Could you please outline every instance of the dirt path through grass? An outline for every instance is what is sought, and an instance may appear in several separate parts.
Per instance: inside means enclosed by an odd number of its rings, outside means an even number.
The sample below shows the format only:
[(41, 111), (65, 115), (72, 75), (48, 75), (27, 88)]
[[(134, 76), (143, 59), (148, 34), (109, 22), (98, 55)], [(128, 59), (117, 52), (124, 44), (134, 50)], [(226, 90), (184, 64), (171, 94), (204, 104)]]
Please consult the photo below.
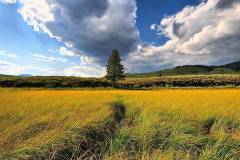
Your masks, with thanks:
[(63, 143), (62, 143), (60, 148), (49, 148), (49, 150), (43, 153), (36, 151), (31, 151), (26, 159), (35, 160), (45, 159), (58, 160), (98, 160), (103, 159), (104, 156), (109, 153), (110, 149), (110, 145), (117, 135), (118, 131), (121, 127), (124, 120), (126, 111), (126, 107), (122, 103), (117, 102), (110, 104), (112, 112), (111, 118), (103, 123), (95, 126), (90, 126), (73, 131), (77, 136), (71, 140), (67, 140)]

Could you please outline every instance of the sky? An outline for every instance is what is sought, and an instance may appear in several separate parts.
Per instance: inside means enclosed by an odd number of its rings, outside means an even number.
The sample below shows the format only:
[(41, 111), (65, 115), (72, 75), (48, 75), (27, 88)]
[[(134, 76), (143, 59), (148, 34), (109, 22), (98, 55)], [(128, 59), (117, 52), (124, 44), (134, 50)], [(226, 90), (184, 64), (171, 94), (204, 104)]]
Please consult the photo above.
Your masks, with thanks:
[(51, 76), (49, 75), (66, 76), (97, 77), (105, 76), (105, 68), (107, 60), (113, 49), (119, 49), (126, 72), (149, 72), (181, 65), (193, 64), (212, 65), (219, 65), (240, 60), (240, 0), (170, 0), (166, 1), (160, 0), (73, 0), (43, 0), (39, 1), (33, 0), (0, 0), (0, 74), (16, 75), (25, 74)]

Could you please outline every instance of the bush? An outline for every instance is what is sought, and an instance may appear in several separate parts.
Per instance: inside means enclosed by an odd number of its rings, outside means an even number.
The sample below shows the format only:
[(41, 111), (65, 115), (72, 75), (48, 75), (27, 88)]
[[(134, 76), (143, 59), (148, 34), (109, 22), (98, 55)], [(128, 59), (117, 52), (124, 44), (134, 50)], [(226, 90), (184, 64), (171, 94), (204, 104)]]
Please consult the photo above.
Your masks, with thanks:
[(240, 76), (234, 75), (199, 75), (197, 76), (181, 76), (146, 78), (134, 78), (123, 80), (118, 82), (113, 85), (112, 83), (108, 81), (103, 78), (89, 78), (67, 77), (10, 77), (0, 78), (0, 87), (17, 87), (22, 88), (20, 87), (53, 88), (76, 88), (93, 87), (91, 88), (100, 87), (112, 87), (126, 89), (139, 89), (146, 88), (169, 87), (203, 87), (226, 86), (240, 86)]

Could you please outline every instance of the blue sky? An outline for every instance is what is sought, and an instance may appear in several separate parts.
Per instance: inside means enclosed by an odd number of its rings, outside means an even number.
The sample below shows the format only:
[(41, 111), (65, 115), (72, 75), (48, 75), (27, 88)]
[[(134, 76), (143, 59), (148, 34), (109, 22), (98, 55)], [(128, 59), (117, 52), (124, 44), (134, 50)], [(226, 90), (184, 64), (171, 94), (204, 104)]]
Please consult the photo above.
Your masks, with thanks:
[[(229, 1), (223, 0), (208, 0), (204, 1), (196, 0), (170, 0), (166, 1), (152, 0), (118, 0), (89, 1), (83, 0), (70, 2), (66, 0), (60, 2), (52, 1), (0, 0), (0, 74), (14, 74), (51, 75), (82, 76), (86, 77), (101, 76), (105, 73), (105, 63), (112, 49), (119, 49), (127, 72), (143, 72), (157, 70), (185, 64), (223, 64), (240, 58), (238, 53), (239, 47), (238, 35), (239, 15), (238, 8), (239, 2), (236, 0)], [(209, 41), (203, 38), (209, 35)], [(215, 34), (206, 31), (216, 31)], [(227, 44), (224, 48), (222, 44)], [(151, 30), (150, 26), (154, 26)]]
[[(66, 67), (72, 65), (69, 63), (76, 63), (80, 61), (76, 58), (68, 58), (61, 56), (57, 50), (57, 49), (64, 44), (53, 38), (50, 38), (47, 34), (41, 33), (34, 31), (32, 27), (25, 22), (22, 17), (18, 12), (18, 7), (19, 9), (20, 4), (13, 4), (7, 5), (0, 2), (0, 51), (4, 52), (11, 55), (12, 54), (16, 56), (5, 56), (0, 54), (0, 59), (20, 66), (29, 66), (26, 72), (28, 74), (38, 75), (45, 74), (43, 72), (49, 68), (60, 68)], [(69, 62), (63, 62), (66, 60), (58, 61), (54, 62), (54, 60), (35, 60), (34, 55), (44, 55), (48, 57), (60, 58), (65, 59), (69, 59)], [(31, 65), (32, 66), (38, 67), (43, 69), (43, 71), (37, 69), (31, 69)], [(13, 70), (9, 73), (4, 74), (15, 74)], [(19, 73), (16, 68), (16, 74), (21, 73), (21, 69)]]
[(161, 0), (138, 0), (137, 3), (138, 10), (137, 13), (137, 26), (138, 28), (140, 33), (140, 37), (142, 41), (148, 43), (152, 43), (160, 45), (165, 43), (167, 39), (163, 36), (156, 36), (156, 32), (153, 31), (149, 29), (151, 25), (155, 23), (160, 21), (163, 17), (167, 15), (171, 15), (181, 10), (188, 5), (196, 5), (200, 3), (200, 1), (198, 0), (169, 0), (165, 1)]

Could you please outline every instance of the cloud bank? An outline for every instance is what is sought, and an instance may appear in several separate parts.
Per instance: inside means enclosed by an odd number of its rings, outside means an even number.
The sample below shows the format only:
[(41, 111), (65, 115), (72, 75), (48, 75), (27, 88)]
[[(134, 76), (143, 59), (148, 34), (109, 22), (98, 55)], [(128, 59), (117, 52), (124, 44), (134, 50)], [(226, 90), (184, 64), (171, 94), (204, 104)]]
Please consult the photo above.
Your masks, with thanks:
[(240, 0), (209, 0), (203, 2), (197, 6), (188, 6), (176, 14), (167, 16), (161, 20), (159, 24), (154, 24), (150, 26), (150, 29), (155, 30), (158, 35), (165, 36), (170, 39), (162, 46), (146, 45), (139, 45), (138, 50), (130, 54), (129, 57), (125, 63), (128, 68), (132, 71), (141, 71), (158, 70), (161, 68), (169, 67), (186, 64), (220, 64), (240, 60), (240, 30), (239, 32), (240, 24)]
[(61, 49), (61, 54), (73, 56), (74, 55), (66, 50), (74, 49), (75, 53), (93, 58), (98, 63), (104, 64), (112, 49), (118, 48), (124, 57), (130, 52), (135, 50), (138, 42), (138, 32), (135, 23), (136, 4), (135, 0), (94, 0), (88, 1), (90, 0), (43, 0), (39, 1), (33, 0), (19, 0), (23, 7), (20, 7), (19, 12), (27, 23), (33, 27), (35, 31), (47, 33), (51, 37), (55, 38), (65, 43), (66, 47)]
[(25, 73), (26, 74), (30, 74), (35, 76), (39, 75), (44, 76), (50, 76), (48, 75), (55, 76), (70, 76), (89, 77), (100, 77), (104, 76), (105, 72), (105, 68), (98, 65), (91, 66), (83, 65), (76, 65), (76, 64), (66, 67), (62, 68), (50, 67), (46, 67), (35, 65), (22, 65), (13, 63), (8, 61), (4, 61), (0, 60), (0, 74), (11, 75), (17, 75)]

